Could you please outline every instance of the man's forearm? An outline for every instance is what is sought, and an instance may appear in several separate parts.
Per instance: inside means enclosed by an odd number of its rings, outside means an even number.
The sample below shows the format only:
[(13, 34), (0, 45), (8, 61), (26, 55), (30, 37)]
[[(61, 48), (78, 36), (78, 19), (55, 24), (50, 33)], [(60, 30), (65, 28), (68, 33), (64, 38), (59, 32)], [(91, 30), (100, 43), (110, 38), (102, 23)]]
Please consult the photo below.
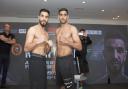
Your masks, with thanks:
[(12, 39), (14, 40), (7, 39), (6, 41), (5, 39), (5, 43), (12, 44), (12, 45), (16, 43), (16, 40)]
[(75, 43), (71, 42), (68, 44), (69, 46), (80, 51), (82, 50), (82, 46), (78, 43), (73, 42)]
[(25, 46), (24, 50), (27, 51), (31, 51), (36, 47), (43, 44), (47, 43), (47, 41), (45, 41), (41, 43), (37, 43), (35, 42), (29, 43)]
[(36, 43), (30, 43), (26, 45), (25, 44), (24, 51), (26, 52), (31, 51), (36, 47)]

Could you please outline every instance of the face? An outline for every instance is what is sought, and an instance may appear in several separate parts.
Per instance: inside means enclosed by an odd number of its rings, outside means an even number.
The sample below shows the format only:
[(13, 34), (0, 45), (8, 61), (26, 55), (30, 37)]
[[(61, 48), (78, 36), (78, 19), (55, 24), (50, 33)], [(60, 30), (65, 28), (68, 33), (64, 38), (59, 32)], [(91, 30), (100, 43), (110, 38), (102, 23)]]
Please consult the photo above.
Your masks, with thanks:
[(45, 27), (48, 22), (49, 14), (46, 12), (44, 12), (42, 11), (39, 16), (38, 19), (39, 17), (39, 22), (42, 27)]
[(61, 24), (64, 24), (68, 22), (69, 16), (66, 11), (60, 11), (58, 17), (60, 21)]
[(80, 30), (79, 35), (87, 36), (87, 32), (85, 31), (81, 31)]
[(5, 24), (4, 27), (5, 32), (10, 32), (11, 28), (10, 30), (10, 25), (9, 24)]
[(112, 71), (115, 70), (113, 71), (117, 70), (115, 71), (121, 70), (122, 65), (125, 61), (126, 59), (126, 55), (127, 53), (125, 48), (125, 44), (123, 40), (118, 38), (116, 39), (110, 39), (107, 41), (108, 43), (106, 48), (104, 49), (106, 49), (105, 52), (106, 50), (105, 59), (107, 59), (109, 69)]
[(81, 31), (80, 30), (79, 35), (83, 35), (82, 36), (85, 34), (83, 33), (85, 32)]

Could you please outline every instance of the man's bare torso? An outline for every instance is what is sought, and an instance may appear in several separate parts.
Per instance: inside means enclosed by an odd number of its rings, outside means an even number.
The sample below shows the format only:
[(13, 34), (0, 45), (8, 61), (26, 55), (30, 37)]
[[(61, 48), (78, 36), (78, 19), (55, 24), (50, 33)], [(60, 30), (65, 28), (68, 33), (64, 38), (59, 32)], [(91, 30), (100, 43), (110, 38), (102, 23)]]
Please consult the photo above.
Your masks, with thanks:
[(58, 28), (56, 33), (57, 39), (57, 56), (61, 57), (64, 56), (71, 55), (72, 53), (72, 48), (71, 47), (60, 42), (61, 39), (67, 39), (71, 41), (73, 41), (72, 38), (72, 36), (71, 25), (66, 25), (68, 26), (63, 28), (61, 27)]
[[(48, 38), (48, 34), (45, 30), (41, 29), (40, 25), (36, 25), (32, 27), (35, 33), (34, 34), (33, 42), (37, 42), (38, 40), (42, 40), (47, 41), (49, 37)], [(43, 43), (38, 45), (32, 50), (32, 53), (40, 54), (41, 55), (45, 55), (44, 50), (44, 44)]]

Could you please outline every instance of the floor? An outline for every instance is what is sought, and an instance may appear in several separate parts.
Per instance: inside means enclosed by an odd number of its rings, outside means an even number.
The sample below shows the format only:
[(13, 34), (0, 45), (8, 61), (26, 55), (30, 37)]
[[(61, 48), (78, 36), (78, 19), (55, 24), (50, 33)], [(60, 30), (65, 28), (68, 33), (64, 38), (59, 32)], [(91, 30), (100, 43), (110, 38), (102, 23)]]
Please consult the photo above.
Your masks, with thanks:
[[(87, 85), (86, 89), (128, 89), (128, 84), (108, 84), (110, 85), (106, 84), (98, 84), (94, 85)], [(29, 89), (29, 86), (24, 86), (12, 85), (8, 85), (7, 88), (0, 88), (1, 89)], [(55, 86), (49, 86), (48, 89), (56, 89)]]

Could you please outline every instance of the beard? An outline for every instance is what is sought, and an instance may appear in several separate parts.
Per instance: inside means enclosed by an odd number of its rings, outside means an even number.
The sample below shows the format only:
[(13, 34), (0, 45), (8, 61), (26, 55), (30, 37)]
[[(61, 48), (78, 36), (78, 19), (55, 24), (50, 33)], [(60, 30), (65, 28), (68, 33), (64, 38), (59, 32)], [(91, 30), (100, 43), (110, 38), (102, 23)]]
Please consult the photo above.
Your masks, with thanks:
[(42, 27), (46, 27), (47, 23), (45, 20), (41, 21), (39, 19), (39, 22)]

